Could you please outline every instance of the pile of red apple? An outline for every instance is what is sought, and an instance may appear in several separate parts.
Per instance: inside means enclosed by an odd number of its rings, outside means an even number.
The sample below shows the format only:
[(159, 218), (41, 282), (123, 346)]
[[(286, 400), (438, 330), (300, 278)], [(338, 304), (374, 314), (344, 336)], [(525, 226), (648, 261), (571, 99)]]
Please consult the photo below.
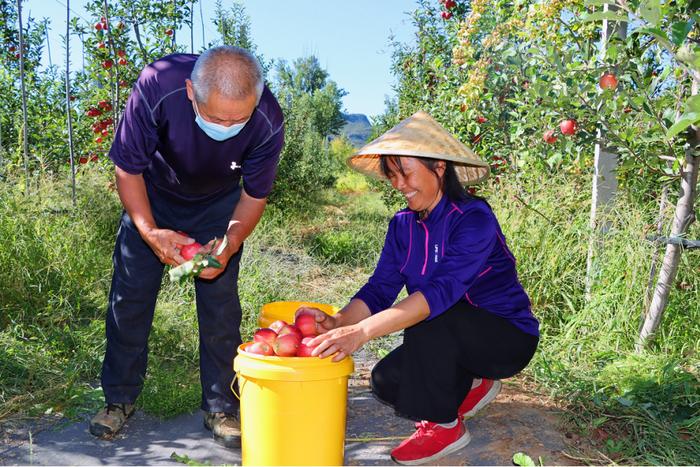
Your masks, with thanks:
[(301, 312), (296, 318), (294, 324), (289, 324), (282, 320), (278, 320), (272, 323), (269, 328), (258, 329), (254, 335), (253, 342), (246, 345), (243, 349), (247, 352), (260, 355), (287, 357), (310, 357), (313, 348), (307, 344), (318, 335), (316, 325), (315, 316), (309, 312)]

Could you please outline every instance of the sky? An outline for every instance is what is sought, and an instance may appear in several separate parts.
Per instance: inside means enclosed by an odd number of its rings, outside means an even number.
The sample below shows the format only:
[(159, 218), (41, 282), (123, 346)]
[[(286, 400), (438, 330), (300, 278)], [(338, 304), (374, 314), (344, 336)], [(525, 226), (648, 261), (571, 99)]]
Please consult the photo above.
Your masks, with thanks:
[[(251, 20), (252, 37), (262, 55), (269, 60), (282, 58), (290, 62), (297, 58), (311, 54), (315, 55), (334, 81), (348, 93), (343, 100), (347, 113), (363, 113), (371, 117), (383, 113), (385, 97), (394, 95), (393, 86), (395, 82), (390, 70), (392, 49), (389, 43), (392, 35), (401, 42), (413, 41), (413, 28), (410, 13), (415, 7), (415, 0), (241, 0)], [(24, 23), (28, 14), (37, 19), (48, 18), (50, 26), (51, 59), (54, 64), (61, 63), (65, 60), (61, 36), (65, 34), (66, 15), (65, 0), (26, 0), (23, 4)], [(207, 42), (219, 38), (212, 21), (216, 0), (202, 0), (202, 11), (205, 22), (204, 34)], [(194, 30), (195, 51), (202, 47), (202, 35), (199, 6), (195, 5)], [(76, 38), (71, 41), (73, 67), (79, 64), (80, 41)], [(76, 15), (88, 18), (83, 7), (85, 1), (71, 0), (71, 9)], [(185, 43), (189, 51), (189, 27), (176, 35), (178, 43)], [(44, 50), (44, 63), (48, 64), (48, 50)], [(232, 0), (223, 0), (224, 7), (233, 3)]]

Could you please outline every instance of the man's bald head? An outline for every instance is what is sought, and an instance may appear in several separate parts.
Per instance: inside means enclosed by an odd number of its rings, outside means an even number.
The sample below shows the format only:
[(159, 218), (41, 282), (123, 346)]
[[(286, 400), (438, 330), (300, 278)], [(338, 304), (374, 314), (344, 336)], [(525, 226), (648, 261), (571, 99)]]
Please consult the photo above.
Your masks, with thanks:
[(256, 106), (259, 101), (263, 91), (263, 81), (262, 70), (258, 61), (251, 53), (241, 48), (225, 45), (210, 49), (201, 54), (196, 62), (191, 75), (191, 79), (197, 103), (206, 103), (211, 92), (215, 91), (226, 99), (241, 100), (252, 95), (256, 97)]

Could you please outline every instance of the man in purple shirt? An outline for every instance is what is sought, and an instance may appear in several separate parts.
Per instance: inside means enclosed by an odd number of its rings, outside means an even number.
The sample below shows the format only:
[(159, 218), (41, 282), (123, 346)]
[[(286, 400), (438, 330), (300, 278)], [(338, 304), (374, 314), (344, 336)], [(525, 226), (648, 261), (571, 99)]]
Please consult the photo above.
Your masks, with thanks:
[(90, 432), (97, 436), (112, 437), (132, 414), (146, 374), (147, 344), (164, 265), (176, 266), (184, 262), (179, 248), (196, 241), (203, 244), (225, 235), (229, 244), (217, 258), (223, 267), (204, 269), (195, 281), (196, 299), (200, 339), (200, 366), (205, 427), (212, 431), (216, 440), (228, 447), (240, 446), (239, 404), (228, 389), (233, 378), (232, 361), (241, 339), (239, 328), (242, 314), (237, 289), (238, 272), (243, 242), (259, 222), (275, 177), (284, 135), (282, 112), (276, 100), (264, 83), (260, 65), (250, 53), (240, 48), (221, 45), (200, 55), (173, 54), (148, 65), (141, 73), (129, 98), (109, 154), (115, 164), (117, 187), (124, 210), (117, 236), (113, 260), (114, 270), (109, 298), (106, 323), (107, 343), (101, 378), (106, 406), (90, 422)]

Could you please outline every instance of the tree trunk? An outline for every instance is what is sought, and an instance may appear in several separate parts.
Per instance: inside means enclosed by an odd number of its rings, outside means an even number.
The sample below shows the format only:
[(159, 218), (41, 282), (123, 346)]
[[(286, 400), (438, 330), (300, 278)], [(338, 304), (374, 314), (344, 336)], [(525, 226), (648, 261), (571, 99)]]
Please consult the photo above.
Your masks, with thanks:
[[(618, 187), (616, 173), (618, 165), (618, 156), (615, 147), (608, 146), (602, 128), (597, 129), (597, 141), (595, 147), (591, 210), (590, 220), (591, 236), (589, 242), (586, 267), (585, 288), (586, 301), (590, 299), (592, 285), (596, 277), (598, 268), (595, 262), (599, 250), (602, 245), (602, 238), (611, 227), (609, 221), (599, 222), (600, 213), (604, 214), (607, 206), (614, 200)], [(602, 26), (601, 41), (601, 60), (605, 59), (607, 44), (612, 34), (624, 39), (627, 34), (627, 23), (612, 22), (605, 19)], [(604, 4), (604, 11), (613, 11), (619, 8), (614, 5)]]
[[(652, 340), (659, 326), (669, 298), (670, 292), (676, 277), (683, 245), (668, 243), (653, 298), (639, 335), (636, 345), (636, 351), (641, 352), (648, 342)], [(685, 156), (685, 163), (681, 173), (681, 184), (679, 198), (676, 207), (671, 232), (671, 237), (681, 237), (693, 221), (695, 216), (694, 207), (698, 177), (698, 161), (696, 144), (700, 143), (700, 127), (693, 126), (689, 133), (689, 144)], [(691, 95), (697, 95), (700, 87), (700, 73), (694, 73)]]
[(65, 90), (66, 107), (68, 134), (69, 156), (71, 175), (72, 199), (73, 208), (77, 205), (76, 194), (76, 177), (75, 162), (73, 142), (73, 133), (71, 109), (70, 97), (71, 93), (70, 78), (70, 0), (66, 0), (66, 15), (67, 15), (65, 43), (66, 59), (65, 81), (66, 85)]
[(22, 129), (23, 137), (23, 151), (24, 159), (25, 181), (25, 194), (29, 195), (29, 166), (28, 143), (28, 127), (27, 102), (24, 64), (25, 66), (25, 49), (23, 29), (22, 18), (22, 8), (21, 4), (22, 0), (17, 0), (19, 28), (20, 64), (20, 75), (22, 99), (23, 127)]

